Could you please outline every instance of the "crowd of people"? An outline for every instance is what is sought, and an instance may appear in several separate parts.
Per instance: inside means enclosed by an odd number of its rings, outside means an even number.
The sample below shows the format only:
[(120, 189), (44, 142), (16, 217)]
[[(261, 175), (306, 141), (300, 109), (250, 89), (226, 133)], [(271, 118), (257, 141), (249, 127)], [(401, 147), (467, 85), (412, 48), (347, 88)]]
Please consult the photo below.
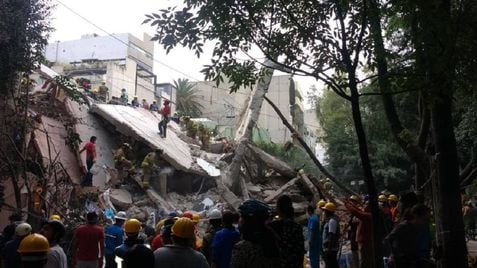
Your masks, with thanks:
[[(145, 224), (123, 212), (116, 213), (114, 221), (104, 227), (99, 225), (102, 216), (95, 211), (86, 213), (86, 223), (75, 228), (69, 263), (64, 250), (58, 245), (65, 233), (65, 228), (59, 216), (55, 215), (43, 223), (39, 231), (33, 234), (30, 224), (11, 218), (11, 224), (4, 229), (1, 240), (3, 267), (37, 267), (62, 268), (71, 266), (81, 268), (117, 268), (116, 260), (120, 259), (123, 267), (166, 268), (197, 267), (232, 268), (249, 267), (317, 267), (336, 268), (343, 257), (343, 244), (350, 244), (351, 257), (347, 262), (348, 267), (373, 268), (375, 264), (373, 237), (374, 228), (369, 200), (365, 197), (352, 196), (336, 203), (322, 200), (307, 208), (308, 218), (306, 227), (295, 221), (295, 213), (291, 196), (283, 195), (277, 199), (275, 211), (266, 203), (253, 199), (243, 202), (236, 211), (214, 208), (208, 211), (203, 219), (196, 213), (189, 211), (183, 213), (171, 212), (157, 223), (154, 231), (148, 231)], [(417, 195), (410, 194), (400, 197), (384, 194), (378, 197), (385, 235), (383, 243), (385, 266), (390, 267), (433, 267), (431, 260), (432, 226), (429, 221), (431, 209), (418, 202)], [(205, 233), (200, 230), (206, 225)]]

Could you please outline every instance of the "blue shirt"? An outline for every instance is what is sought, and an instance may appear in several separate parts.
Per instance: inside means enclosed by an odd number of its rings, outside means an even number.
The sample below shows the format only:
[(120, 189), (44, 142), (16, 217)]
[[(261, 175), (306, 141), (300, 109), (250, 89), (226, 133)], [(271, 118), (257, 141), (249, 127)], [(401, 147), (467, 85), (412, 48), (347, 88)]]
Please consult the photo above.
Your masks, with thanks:
[(115, 248), (123, 244), (124, 231), (123, 231), (122, 227), (115, 225), (109, 225), (109, 226), (105, 228), (105, 255), (114, 255), (114, 252)]
[[(319, 215), (313, 214), (313, 215), (309, 217), (308, 221), (307, 230), (307, 239), (309, 242), (310, 246), (317, 247), (319, 247), (321, 244), (320, 222), (320, 220)], [(312, 232), (314, 236), (314, 241), (310, 241), (311, 236)]]
[(240, 234), (235, 228), (231, 229), (227, 228), (223, 228), (215, 234), (212, 244), (212, 261), (216, 264), (218, 268), (229, 268), (232, 254), (233, 247), (240, 239)]

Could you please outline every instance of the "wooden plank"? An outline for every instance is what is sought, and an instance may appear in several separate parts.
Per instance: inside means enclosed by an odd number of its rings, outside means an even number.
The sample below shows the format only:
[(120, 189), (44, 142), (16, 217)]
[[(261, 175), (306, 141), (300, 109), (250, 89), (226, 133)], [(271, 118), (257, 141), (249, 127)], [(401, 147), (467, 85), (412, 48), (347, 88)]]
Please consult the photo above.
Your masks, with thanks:
[(268, 203), (272, 201), (280, 195), (286, 190), (292, 186), (299, 180), (302, 179), (299, 177), (297, 177), (289, 181), (273, 193), (263, 200), (267, 203)]

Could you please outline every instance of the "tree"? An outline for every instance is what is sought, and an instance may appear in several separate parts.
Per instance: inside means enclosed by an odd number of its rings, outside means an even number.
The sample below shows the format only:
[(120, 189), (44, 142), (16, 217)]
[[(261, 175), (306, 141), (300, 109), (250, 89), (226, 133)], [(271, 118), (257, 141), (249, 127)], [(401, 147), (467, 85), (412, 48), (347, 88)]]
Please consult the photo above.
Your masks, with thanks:
[(194, 85), (190, 83), (188, 79), (182, 79), (178, 78), (180, 79), (174, 81), (174, 86), (176, 90), (176, 105), (177, 111), (183, 115), (194, 117), (199, 117), (202, 115), (202, 111), (203, 106), (198, 101), (197, 90)]

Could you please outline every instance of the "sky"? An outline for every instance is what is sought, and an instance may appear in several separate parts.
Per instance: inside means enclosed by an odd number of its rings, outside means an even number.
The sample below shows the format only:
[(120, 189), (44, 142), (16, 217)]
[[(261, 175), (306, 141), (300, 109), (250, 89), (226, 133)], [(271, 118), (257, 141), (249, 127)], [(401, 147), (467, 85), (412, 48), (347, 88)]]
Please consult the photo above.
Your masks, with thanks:
[[(49, 42), (73, 40), (79, 39), (82, 35), (87, 34), (95, 33), (99, 35), (105, 35), (115, 33), (130, 33), (142, 39), (142, 33), (146, 32), (151, 35), (154, 33), (154, 29), (147, 25), (140, 25), (145, 18), (145, 15), (170, 6), (182, 5), (183, 0), (136, 0), (132, 1), (120, 0), (51, 0), (55, 7), (52, 12), (52, 25), (55, 30), (50, 35)], [(158, 82), (171, 82), (176, 79), (181, 78), (187, 78), (193, 81), (200, 81), (204, 80), (204, 75), (200, 73), (203, 65), (209, 63), (211, 54), (212, 46), (206, 46), (204, 50), (205, 53), (199, 58), (186, 48), (178, 47), (174, 49), (167, 55), (164, 49), (156, 43), (155, 48), (155, 56), (154, 71), (158, 77)], [(299, 83), (302, 93), (305, 93), (310, 86), (316, 83), (314, 78), (300, 77), (294, 77)]]

